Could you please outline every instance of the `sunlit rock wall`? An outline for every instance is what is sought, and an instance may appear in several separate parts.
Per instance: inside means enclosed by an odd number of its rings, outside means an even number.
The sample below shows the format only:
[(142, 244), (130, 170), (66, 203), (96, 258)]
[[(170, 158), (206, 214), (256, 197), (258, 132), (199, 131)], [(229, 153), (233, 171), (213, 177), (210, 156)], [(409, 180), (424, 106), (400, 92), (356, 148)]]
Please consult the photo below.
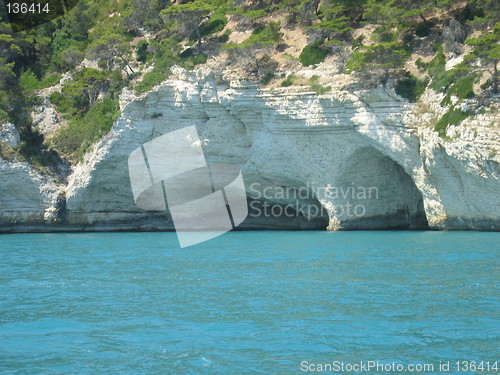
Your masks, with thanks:
[[(459, 127), (450, 127), (447, 139), (440, 138), (424, 120), (433, 113), (421, 114), (395, 94), (389, 83), (386, 87), (345, 86), (319, 96), (303, 87), (261, 89), (248, 82), (232, 81), (221, 74), (203, 70), (192, 73), (178, 70), (172, 78), (139, 97), (127, 91), (122, 94), (120, 102), (122, 113), (110, 133), (99, 142), (74, 169), (66, 185), (59, 187), (58, 200), (46, 192), (26, 198), (36, 204), (38, 216), (30, 216), (30, 222), (42, 220), (49, 226), (56, 216), (57, 227), (72, 230), (157, 230), (174, 229), (168, 212), (142, 210), (135, 205), (130, 185), (127, 161), (131, 151), (156, 137), (187, 126), (196, 126), (208, 163), (230, 163), (238, 165), (242, 170), (248, 197), (249, 215), (240, 229), (418, 229), (422, 228), (500, 230), (499, 167), (497, 152), (500, 148), (497, 115), (484, 115), (472, 119)], [(8, 228), (9, 217), (16, 217), (16, 208), (6, 202), (17, 198), (12, 183), (4, 184), (1, 191), (9, 191), (9, 199), (4, 199), (3, 228)], [(427, 93), (429, 102), (440, 100)], [(1, 174), (12, 173), (6, 165)], [(34, 187), (31, 191), (44, 190)]]

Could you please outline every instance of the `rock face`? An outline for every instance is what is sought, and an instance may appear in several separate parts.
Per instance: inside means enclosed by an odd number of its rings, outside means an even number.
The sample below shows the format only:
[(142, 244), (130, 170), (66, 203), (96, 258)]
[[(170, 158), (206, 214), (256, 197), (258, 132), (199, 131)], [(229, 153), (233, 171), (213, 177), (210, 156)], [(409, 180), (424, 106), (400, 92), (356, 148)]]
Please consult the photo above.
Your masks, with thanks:
[[(58, 230), (156, 230), (174, 229), (168, 212), (141, 211), (134, 203), (129, 178), (127, 161), (131, 152), (153, 138), (187, 126), (196, 126), (207, 162), (237, 164), (242, 170), (248, 197), (249, 215), (239, 229), (424, 229), (463, 229), (500, 230), (499, 159), (495, 152), (499, 151), (498, 117), (485, 115), (449, 130), (449, 139), (443, 140), (429, 127), (421, 124), (427, 115), (417, 115), (415, 107), (405, 103), (390, 87), (363, 88), (351, 85), (320, 96), (302, 88), (260, 89), (249, 83), (228, 80), (221, 75), (202, 71), (191, 73), (177, 71), (176, 76), (139, 97), (125, 91), (121, 98), (121, 115), (108, 135), (103, 138), (74, 170), (61, 192), (40, 195), (37, 216), (30, 216), (29, 222), (44, 220)], [(12, 166), (5, 165), (2, 174), (13, 173)], [(13, 229), (7, 224), (3, 224), (0, 230)], [(2, 216), (7, 223), (10, 213)], [(16, 210), (13, 206), (11, 213), (14, 219)], [(433, 99), (429, 93), (429, 106)], [(11, 188), (12, 201), (15, 193)]]
[(0, 175), (2, 176), (0, 180), (0, 231), (5, 232), (14, 231), (18, 232), (31, 231), (43, 231), (50, 230), (51, 225), (57, 225), (58, 219), (58, 202), (57, 204), (58, 190), (56, 184), (48, 180), (32, 169), (30, 165), (26, 163), (10, 162), (0, 159)]
[(33, 125), (44, 135), (49, 135), (53, 133), (58, 130), (61, 125), (61, 121), (57, 112), (53, 105), (51, 104), (48, 96), (42, 96), (43, 101), (42, 104), (35, 106), (32, 112)]
[(9, 146), (14, 147), (18, 145), (20, 141), (20, 135), (14, 124), (13, 124), (9, 122), (5, 122), (7, 123), (0, 124), (0, 141), (8, 145)]

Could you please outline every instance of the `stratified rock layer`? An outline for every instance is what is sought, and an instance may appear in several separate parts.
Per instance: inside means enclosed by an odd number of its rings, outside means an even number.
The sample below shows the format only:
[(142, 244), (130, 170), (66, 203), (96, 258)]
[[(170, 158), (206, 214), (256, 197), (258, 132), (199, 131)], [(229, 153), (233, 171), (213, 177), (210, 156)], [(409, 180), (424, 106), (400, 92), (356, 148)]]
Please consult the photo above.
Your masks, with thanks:
[(49, 180), (32, 169), (28, 163), (10, 162), (0, 159), (0, 232), (18, 231), (22, 232), (37, 231), (45, 231), (52, 225), (58, 223), (58, 202), (57, 197), (59, 193), (56, 184)]
[[(405, 103), (390, 87), (366, 88), (350, 86), (320, 96), (297, 87), (267, 90), (239, 81), (229, 82), (220, 75), (209, 72), (187, 73), (179, 70), (175, 77), (140, 97), (124, 91), (121, 98), (121, 115), (110, 133), (99, 142), (74, 171), (55, 199), (53, 191), (50, 199), (38, 197), (37, 214), (29, 216), (29, 223), (46, 220), (56, 230), (157, 230), (174, 229), (168, 212), (150, 212), (139, 209), (134, 202), (130, 185), (127, 160), (131, 152), (153, 138), (187, 126), (196, 125), (208, 163), (234, 163), (241, 167), (247, 190), (250, 214), (240, 229), (418, 229), (422, 228), (500, 230), (499, 165), (495, 150), (499, 150), (498, 117), (474, 118), (462, 126), (450, 128), (450, 139), (444, 140), (428, 126), (421, 125), (423, 116), (414, 114), (415, 107)], [(3, 225), (0, 230), (15, 230), (16, 208), (2, 215)], [(264, 212), (266, 206), (275, 212)]]

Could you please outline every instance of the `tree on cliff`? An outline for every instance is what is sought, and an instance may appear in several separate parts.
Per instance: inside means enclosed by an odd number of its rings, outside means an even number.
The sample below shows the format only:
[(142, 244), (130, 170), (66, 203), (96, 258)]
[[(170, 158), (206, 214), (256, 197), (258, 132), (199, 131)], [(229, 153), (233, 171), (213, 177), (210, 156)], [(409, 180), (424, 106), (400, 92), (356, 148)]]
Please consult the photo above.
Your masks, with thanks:
[(498, 92), (498, 65), (500, 61), (500, 22), (497, 22), (490, 33), (484, 33), (479, 37), (466, 40), (466, 44), (474, 46), (474, 51), (469, 57), (469, 59), (479, 58), (483, 64), (484, 68), (491, 74), (492, 80), (492, 90), (496, 95)]
[(107, 69), (112, 70), (115, 66), (118, 67), (129, 77), (134, 71), (129, 62), (131, 59), (131, 53), (129, 44), (122, 35), (112, 33), (110, 34), (101, 36), (101, 37), (93, 42), (89, 50), (89, 56), (97, 60), (102, 64), (105, 64)]
[(311, 27), (314, 28), (318, 28), (336, 34), (344, 34), (353, 29), (350, 25), (352, 18), (348, 15), (353, 9), (355, 4), (361, 1), (354, 1), (350, 2), (346, 1), (334, 1), (328, 0), (323, 2), (320, 2), (317, 14), (321, 21), (321, 22)]
[(202, 41), (202, 35), (200, 30), (200, 26), (203, 20), (210, 18), (210, 14), (214, 12), (218, 7), (223, 5), (223, 1), (194, 0), (196, 1), (179, 4), (169, 6), (161, 11), (161, 16), (164, 20), (165, 23), (173, 23), (177, 25), (177, 32), (181, 38), (190, 37), (193, 32), (195, 33), (197, 40), (197, 49), (200, 53)]
[(399, 69), (408, 57), (410, 53), (409, 49), (402, 44), (396, 41), (385, 42), (371, 46), (361, 46), (354, 50), (346, 65), (346, 72), (353, 72), (376, 68), (381, 69), (384, 73), (384, 81), (391, 76), (391, 74)]
[(163, 19), (160, 15), (161, 10), (168, 4), (168, 0), (131, 0), (131, 6), (130, 15), (126, 17), (125, 21), (126, 27), (128, 31), (134, 30), (138, 34), (142, 34), (142, 28), (150, 29), (156, 31), (161, 29), (164, 25)]
[(84, 68), (75, 75), (72, 81), (65, 84), (61, 92), (55, 92), (51, 94), (50, 99), (53, 104), (55, 104), (59, 111), (69, 116), (79, 115), (89, 110), (92, 104), (97, 101), (102, 92), (109, 86), (109, 80), (106, 74), (102, 71), (90, 68)]
[(24, 52), (22, 47), (26, 45), (26, 41), (22, 41), (21, 34), (14, 34), (9, 33), (8, 25), (0, 24), (0, 123), (4, 121), (15, 121), (17, 116), (21, 113), (20, 108), (22, 105), (22, 96), (20, 90), (18, 78), (16, 74), (16, 66), (24, 56)]

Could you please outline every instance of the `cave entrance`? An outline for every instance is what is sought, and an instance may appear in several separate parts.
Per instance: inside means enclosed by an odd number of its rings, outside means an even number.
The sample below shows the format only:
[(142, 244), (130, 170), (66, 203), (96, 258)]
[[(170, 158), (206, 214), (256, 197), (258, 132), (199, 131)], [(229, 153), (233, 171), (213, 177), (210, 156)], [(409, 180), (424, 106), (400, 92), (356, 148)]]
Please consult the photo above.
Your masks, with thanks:
[(329, 216), (327, 211), (318, 200), (308, 186), (302, 186), (291, 182), (285, 185), (282, 180), (281, 183), (271, 184), (260, 183), (252, 184), (253, 193), (257, 193), (254, 186), (259, 186), (260, 190), (257, 194), (249, 194), (247, 199), (248, 203), (248, 216), (238, 229), (309, 230), (325, 230), (329, 222)]
[(399, 164), (373, 147), (362, 147), (349, 156), (343, 164), (342, 172), (337, 180), (339, 185), (335, 186), (337, 195), (332, 200), (342, 229), (410, 229), (414, 230), (421, 229), (428, 229), (428, 224), (425, 213), (422, 195), (411, 178)]

